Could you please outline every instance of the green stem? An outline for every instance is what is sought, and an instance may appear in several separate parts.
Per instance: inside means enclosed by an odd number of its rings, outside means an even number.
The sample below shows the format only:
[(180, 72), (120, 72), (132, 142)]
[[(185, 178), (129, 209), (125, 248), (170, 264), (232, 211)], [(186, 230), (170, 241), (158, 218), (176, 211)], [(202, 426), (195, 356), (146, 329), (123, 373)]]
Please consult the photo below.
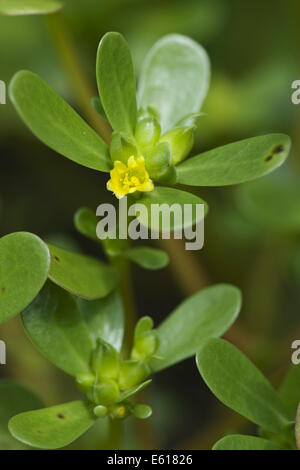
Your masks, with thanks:
[(113, 266), (117, 269), (120, 274), (120, 284), (119, 288), (123, 303), (124, 310), (125, 314), (125, 328), (123, 348), (123, 352), (124, 356), (128, 356), (131, 349), (133, 343), (133, 339), (134, 329), (136, 321), (136, 309), (134, 299), (132, 282), (131, 275), (131, 270), (129, 261), (123, 257), (118, 257), (110, 259)]
[(106, 445), (105, 446), (105, 450), (118, 450), (121, 448), (121, 444), (123, 431), (123, 421), (121, 420), (115, 419), (111, 419), (110, 422), (110, 427), (109, 434)]
[(77, 53), (67, 27), (67, 23), (61, 13), (45, 16), (53, 41), (66, 73), (69, 78), (70, 85), (72, 86), (78, 98), (81, 109), (90, 124), (101, 136), (105, 142), (109, 144), (112, 130), (108, 122), (95, 111), (91, 104), (91, 100), (96, 94), (87, 77), (82, 67)]

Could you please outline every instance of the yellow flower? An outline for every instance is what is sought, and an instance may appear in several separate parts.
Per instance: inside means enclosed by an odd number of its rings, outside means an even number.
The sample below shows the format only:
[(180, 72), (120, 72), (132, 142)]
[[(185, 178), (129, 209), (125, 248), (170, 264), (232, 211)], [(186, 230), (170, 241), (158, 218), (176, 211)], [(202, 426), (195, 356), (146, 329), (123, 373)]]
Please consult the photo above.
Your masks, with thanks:
[(110, 173), (111, 179), (107, 183), (107, 189), (114, 192), (115, 196), (119, 199), (128, 194), (134, 193), (136, 191), (146, 192), (154, 190), (154, 186), (145, 167), (145, 160), (142, 156), (135, 159), (133, 155), (128, 159), (127, 166), (122, 161), (115, 161), (113, 170)]

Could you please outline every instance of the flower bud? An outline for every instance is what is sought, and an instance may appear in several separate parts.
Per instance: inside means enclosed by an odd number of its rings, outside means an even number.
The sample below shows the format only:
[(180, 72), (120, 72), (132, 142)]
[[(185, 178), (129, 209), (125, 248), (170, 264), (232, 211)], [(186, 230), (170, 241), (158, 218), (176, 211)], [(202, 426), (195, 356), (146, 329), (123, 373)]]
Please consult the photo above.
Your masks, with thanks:
[(121, 419), (126, 417), (130, 414), (128, 406), (125, 404), (115, 404), (110, 407), (110, 416), (113, 418)]
[(157, 107), (152, 105), (149, 105), (145, 108), (140, 108), (138, 112), (138, 119), (148, 118), (148, 117), (156, 119), (158, 121), (159, 121), (161, 116), (160, 115), (159, 109)]
[(136, 127), (135, 134), (136, 141), (139, 148), (141, 154), (144, 155), (154, 147), (158, 141), (161, 133), (161, 128), (159, 122), (154, 118), (149, 117), (145, 117), (145, 118), (138, 120)]
[(137, 157), (137, 149), (135, 145), (127, 140), (122, 134), (117, 132), (113, 132), (111, 136), (111, 140), (109, 149), (112, 162), (113, 161), (120, 161), (127, 165), (128, 159), (132, 156)]
[(134, 345), (131, 354), (131, 358), (137, 360), (146, 360), (151, 358), (155, 353), (158, 347), (158, 341), (157, 336), (155, 331), (146, 331), (138, 336), (135, 340)]
[(151, 150), (147, 156), (146, 161), (146, 168), (149, 174), (152, 179), (161, 183), (172, 184), (176, 183), (177, 176), (176, 169), (172, 161), (171, 147), (168, 142), (164, 142), (157, 145)]
[(107, 379), (100, 382), (94, 385), (93, 388), (92, 401), (98, 405), (107, 406), (115, 402), (120, 394), (119, 388), (116, 382), (112, 380)]
[(139, 405), (135, 405), (132, 410), (132, 414), (136, 417), (140, 419), (145, 419), (149, 418), (152, 414), (152, 410), (150, 406), (141, 404), (137, 404)]
[(125, 390), (133, 387), (139, 384), (145, 380), (149, 376), (150, 372), (150, 368), (145, 362), (136, 360), (127, 360), (122, 362), (120, 368), (119, 381), (119, 385), (121, 390)]
[(171, 145), (172, 158), (174, 165), (176, 165), (185, 159), (189, 154), (192, 149), (194, 142), (194, 132), (195, 126), (189, 127), (177, 127), (166, 133), (160, 138), (160, 142), (167, 142)]
[(144, 316), (139, 319), (136, 325), (134, 334), (135, 338), (139, 336), (141, 334), (152, 329), (153, 327), (153, 319), (149, 316)]
[(94, 414), (99, 418), (104, 417), (107, 415), (108, 411), (106, 407), (101, 405), (97, 405), (93, 410)]
[(155, 353), (158, 347), (158, 340), (156, 331), (152, 330), (153, 326), (153, 321), (151, 317), (145, 316), (140, 319), (137, 323), (134, 334), (134, 345), (131, 354), (131, 359), (138, 360), (146, 360), (151, 358)]
[(93, 370), (99, 377), (109, 379), (115, 379), (118, 377), (119, 369), (119, 355), (113, 346), (99, 338), (97, 347), (93, 354), (92, 361), (92, 366)]
[(82, 392), (87, 393), (92, 386), (95, 381), (96, 378), (94, 374), (90, 373), (81, 373), (76, 376), (76, 382), (78, 387)]

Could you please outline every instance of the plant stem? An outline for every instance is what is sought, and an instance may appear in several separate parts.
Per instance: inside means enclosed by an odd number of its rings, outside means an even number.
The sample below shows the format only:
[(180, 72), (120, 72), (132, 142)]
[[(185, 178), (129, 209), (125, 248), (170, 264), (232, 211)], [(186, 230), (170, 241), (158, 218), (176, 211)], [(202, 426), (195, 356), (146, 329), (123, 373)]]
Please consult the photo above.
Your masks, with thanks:
[(119, 450), (121, 447), (121, 443), (123, 431), (123, 421), (118, 419), (111, 419), (110, 422), (110, 427), (109, 434), (106, 445), (105, 446), (105, 450)]
[(134, 328), (136, 321), (136, 309), (134, 299), (132, 283), (131, 275), (130, 262), (125, 258), (121, 257), (111, 258), (112, 265), (117, 269), (120, 274), (120, 286), (119, 290), (123, 301), (123, 305), (125, 313), (125, 328), (123, 348), (123, 353), (126, 357), (128, 355), (132, 346), (133, 340)]
[(57, 51), (69, 80), (70, 84), (73, 88), (78, 98), (81, 109), (90, 124), (101, 136), (106, 143), (109, 144), (112, 130), (108, 122), (94, 110), (91, 104), (91, 100), (96, 94), (89, 82), (89, 81), (81, 65), (78, 55), (74, 46), (65, 20), (61, 13), (53, 15), (48, 15), (45, 17)]

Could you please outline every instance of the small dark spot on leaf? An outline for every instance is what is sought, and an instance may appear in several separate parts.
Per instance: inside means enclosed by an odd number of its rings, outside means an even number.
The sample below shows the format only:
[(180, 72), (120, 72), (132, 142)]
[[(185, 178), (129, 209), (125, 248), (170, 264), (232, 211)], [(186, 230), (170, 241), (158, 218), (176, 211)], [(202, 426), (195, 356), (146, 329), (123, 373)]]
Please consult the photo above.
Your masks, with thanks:
[(3, 286), (1, 289), (1, 292), (5, 292), (6, 290), (5, 286), (4, 288)]
[(267, 155), (269, 156), (265, 157), (265, 161), (267, 162), (271, 160), (273, 157), (272, 155)]
[(273, 153), (281, 153), (284, 149), (283, 145), (279, 145), (274, 148)]
[(55, 255), (53, 258), (57, 261), (59, 262), (61, 260)]
[(36, 430), (37, 434), (42, 434), (42, 431), (38, 429), (37, 428), (37, 432)]
[(59, 419), (64, 419), (65, 417), (62, 413), (58, 413), (57, 416)]

